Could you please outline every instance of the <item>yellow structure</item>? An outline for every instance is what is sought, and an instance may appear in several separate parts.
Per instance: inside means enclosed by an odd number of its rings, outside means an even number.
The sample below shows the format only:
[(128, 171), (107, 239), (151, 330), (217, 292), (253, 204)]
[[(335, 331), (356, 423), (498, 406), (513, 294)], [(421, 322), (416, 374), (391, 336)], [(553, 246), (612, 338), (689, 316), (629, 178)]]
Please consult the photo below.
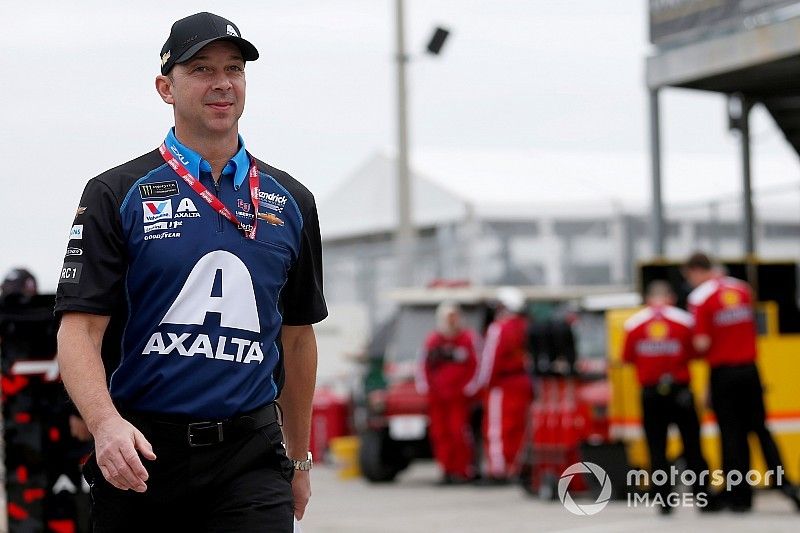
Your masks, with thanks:
[(344, 436), (331, 439), (330, 444), (331, 453), (334, 459), (334, 462), (338, 469), (338, 477), (344, 480), (357, 478), (361, 476), (358, 459), (360, 442), (358, 436)]
[[(767, 422), (783, 458), (787, 477), (793, 480), (800, 480), (800, 393), (797, 388), (800, 374), (800, 334), (778, 334), (778, 308), (773, 302), (759, 303), (760, 312), (765, 317), (766, 332), (758, 338), (758, 365), (765, 392), (765, 404), (767, 411)], [(621, 355), (625, 320), (636, 312), (639, 308), (610, 310), (606, 312), (609, 362), (608, 373), (612, 394), (609, 409), (611, 437), (625, 441), (629, 464), (635, 468), (649, 468), (649, 459), (641, 423), (641, 410), (640, 391), (633, 366), (621, 363)], [(711, 470), (721, 468), (718, 428), (712, 412), (705, 407), (705, 402), (708, 379), (708, 366), (702, 361), (694, 361), (690, 368), (692, 380), (691, 387), (694, 393), (702, 426), (702, 443), (704, 455)], [(766, 467), (756, 438), (751, 434), (752, 468), (763, 471)], [(680, 454), (681, 446), (677, 431), (670, 431), (667, 456), (674, 458)]]

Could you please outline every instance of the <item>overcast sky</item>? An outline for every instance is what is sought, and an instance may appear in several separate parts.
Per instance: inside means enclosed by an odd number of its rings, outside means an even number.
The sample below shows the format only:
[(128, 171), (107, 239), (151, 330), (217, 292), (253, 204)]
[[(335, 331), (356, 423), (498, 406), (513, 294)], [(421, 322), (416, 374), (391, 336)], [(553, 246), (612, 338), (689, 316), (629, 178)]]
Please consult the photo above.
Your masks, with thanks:
[[(208, 2), (197, 1), (75, 2), (33, 1), (3, 3), (1, 8), (0, 59), (5, 91), (0, 147), (3, 187), (0, 197), (0, 274), (15, 265), (30, 265), (44, 289), (54, 289), (74, 211), (86, 179), (158, 146), (171, 122), (171, 109), (156, 96), (153, 80), (159, 65), (159, 52), (173, 20), (206, 9), (232, 19), (261, 52), (261, 59), (247, 66), (248, 94), (241, 130), (250, 151), (306, 183), (320, 201), (375, 151), (390, 151), (395, 144), (393, 0), (288, 0)], [(646, 0), (407, 0), (407, 41), (414, 58), (409, 68), (412, 163), (458, 190), (458, 174), (499, 174), (542, 180), (542, 188), (558, 191), (558, 177), (519, 161), (553, 160), (559, 157), (580, 160), (588, 152), (638, 160), (638, 167), (625, 166), (625, 183), (636, 183), (622, 192), (593, 178), (589, 167), (584, 181), (604, 200), (623, 194), (625, 199), (647, 203), (647, 131), (643, 63), (647, 51)], [(738, 187), (735, 163), (716, 173), (703, 164), (701, 176), (672, 161), (736, 161), (736, 140), (726, 129), (724, 101), (720, 96), (673, 90), (664, 95), (664, 141), (667, 200), (681, 201), (714, 191), (735, 192)], [(755, 186), (798, 181), (797, 160), (765, 113), (756, 111), (754, 123)], [(421, 53), (433, 26), (447, 25), (453, 32), (441, 56), (433, 59)], [(524, 198), (511, 199), (536, 202), (535, 186)]]

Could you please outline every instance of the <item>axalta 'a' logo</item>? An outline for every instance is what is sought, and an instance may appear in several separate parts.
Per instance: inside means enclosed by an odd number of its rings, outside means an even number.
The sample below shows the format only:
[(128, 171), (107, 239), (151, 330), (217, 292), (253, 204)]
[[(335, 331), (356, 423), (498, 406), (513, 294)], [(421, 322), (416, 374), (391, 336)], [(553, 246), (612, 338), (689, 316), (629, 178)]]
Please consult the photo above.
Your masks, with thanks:
[(739, 305), (741, 301), (741, 297), (739, 293), (732, 289), (726, 289), (721, 292), (720, 297), (722, 304), (726, 307), (731, 307)]
[(182, 198), (179, 204), (175, 214), (175, 218), (199, 218), (200, 214), (197, 209), (193, 201), (189, 198)]
[(171, 55), (171, 51), (168, 51), (161, 55), (161, 66), (164, 66), (169, 59)]
[(235, 37), (239, 37), (238, 33), (236, 31), (233, 27), (232, 25), (228, 24), (226, 30), (226, 32), (227, 34)]
[(170, 199), (160, 201), (147, 201), (142, 203), (143, 207), (143, 215), (145, 223), (150, 223), (167, 218), (172, 218), (172, 204)]
[(667, 323), (661, 320), (657, 320), (649, 324), (647, 328), (647, 334), (650, 339), (657, 340), (662, 340), (666, 338), (668, 334), (669, 329)]
[[(246, 266), (240, 259), (230, 252), (218, 250), (208, 253), (198, 261), (188, 276), (180, 292), (159, 324), (204, 325), (208, 313), (218, 313), (221, 327), (242, 330), (258, 334), (261, 330), (252, 278)], [(199, 355), (206, 358), (224, 360), (240, 363), (261, 363), (264, 358), (261, 342), (232, 336), (215, 336), (203, 333), (178, 333), (158, 331), (152, 334), (143, 351), (143, 355), (151, 354), (192, 356)]]
[[(220, 326), (260, 333), (260, 327), (256, 302), (252, 279), (246, 265), (235, 255), (227, 251), (217, 250), (207, 254), (198, 261), (190, 273), (182, 289), (160, 323), (192, 325), (203, 325), (208, 312), (220, 313)], [(220, 286), (215, 287), (217, 278)]]

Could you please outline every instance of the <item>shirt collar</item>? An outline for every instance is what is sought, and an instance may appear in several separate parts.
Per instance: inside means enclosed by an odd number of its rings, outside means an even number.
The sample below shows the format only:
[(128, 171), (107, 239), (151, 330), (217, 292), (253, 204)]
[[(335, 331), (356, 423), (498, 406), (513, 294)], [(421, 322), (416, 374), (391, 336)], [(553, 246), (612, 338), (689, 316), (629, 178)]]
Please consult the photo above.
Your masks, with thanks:
[[(174, 128), (170, 128), (165, 140), (165, 144), (170, 151), (178, 157), (192, 175), (199, 179), (201, 171), (206, 172), (211, 172), (211, 165), (196, 152), (179, 142), (174, 133)], [(223, 170), (222, 174), (234, 174), (234, 188), (238, 190), (247, 177), (249, 172), (250, 160), (245, 148), (244, 142), (241, 136), (238, 136), (239, 151), (228, 162)]]

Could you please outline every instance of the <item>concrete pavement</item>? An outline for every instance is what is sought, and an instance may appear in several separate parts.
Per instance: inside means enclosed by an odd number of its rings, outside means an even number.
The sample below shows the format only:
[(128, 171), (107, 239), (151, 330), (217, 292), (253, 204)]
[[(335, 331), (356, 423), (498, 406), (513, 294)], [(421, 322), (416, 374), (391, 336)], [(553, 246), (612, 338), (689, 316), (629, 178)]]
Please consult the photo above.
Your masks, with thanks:
[(661, 517), (651, 508), (628, 508), (625, 502), (612, 502), (598, 514), (591, 516), (575, 516), (565, 510), (559, 502), (545, 502), (526, 496), (518, 486), (496, 487), (442, 487), (434, 486), (439, 474), (431, 462), (418, 462), (402, 474), (394, 484), (372, 485), (361, 479), (341, 481), (331, 467), (315, 466), (312, 479), (313, 489), (312, 503), (301, 525), (303, 533), (457, 533), (578, 532), (585, 533), (642, 531), (672, 533), (708, 532), (712, 529), (728, 533), (757, 531), (761, 533), (799, 531), (800, 516), (789, 502), (774, 492), (758, 491), (754, 512), (745, 515), (726, 512), (704, 515), (691, 508), (679, 509), (669, 517)]

